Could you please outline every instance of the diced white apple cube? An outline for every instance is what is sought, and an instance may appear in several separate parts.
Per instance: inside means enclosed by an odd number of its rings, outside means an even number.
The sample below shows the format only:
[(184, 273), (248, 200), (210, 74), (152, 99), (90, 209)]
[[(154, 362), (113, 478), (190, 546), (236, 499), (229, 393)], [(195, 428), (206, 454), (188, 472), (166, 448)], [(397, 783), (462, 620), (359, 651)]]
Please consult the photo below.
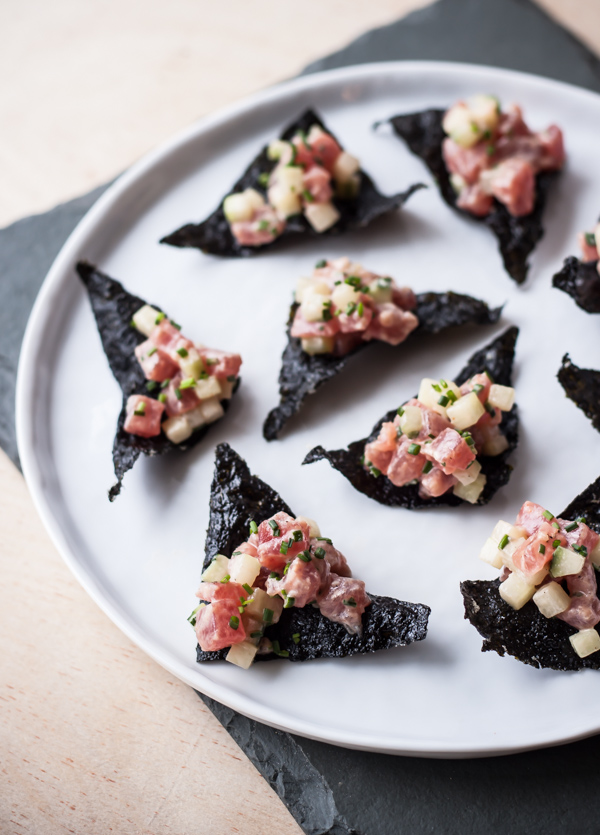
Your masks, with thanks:
[(277, 212), (285, 217), (288, 217), (300, 213), (302, 208), (301, 197), (301, 192), (299, 193), (278, 182), (277, 182), (268, 189), (268, 200)]
[(178, 444), (188, 439), (192, 433), (192, 428), (184, 415), (177, 415), (169, 418), (162, 423), (162, 429), (165, 433), (168, 439), (173, 443)]
[(467, 104), (473, 118), (483, 131), (491, 131), (495, 129), (499, 120), (499, 107), (498, 100), (492, 95), (479, 94), (468, 99)]
[(206, 423), (203, 412), (202, 406), (200, 403), (198, 406), (188, 412), (183, 416), (192, 430), (192, 431), (202, 426)]
[(310, 538), (315, 538), (321, 536), (321, 532), (318, 523), (314, 520), (308, 517), (299, 516), (295, 518), (297, 522), (303, 522), (308, 525)]
[(312, 277), (302, 277), (298, 280), (295, 295), (295, 301), (301, 303), (308, 296), (316, 293), (328, 295), (330, 294), (330, 289), (328, 283), (323, 280), (316, 280)]
[(558, 546), (554, 551), (553, 557), (550, 566), (550, 572), (553, 577), (559, 577), (581, 573), (585, 561), (585, 557), (569, 548)]
[(333, 171), (333, 176), (336, 181), (343, 183), (351, 179), (353, 175), (359, 171), (360, 163), (358, 159), (345, 151), (342, 151), (337, 158), (334, 164)]
[(451, 405), (447, 407), (447, 416), (456, 430), (460, 432), (474, 425), (485, 413), (485, 409), (475, 392), (470, 392)]
[(316, 232), (320, 233), (325, 231), (335, 225), (341, 216), (338, 211), (332, 203), (310, 203), (304, 207), (304, 213), (308, 221)]
[(466, 179), (458, 174), (454, 173), (450, 175), (449, 181), (452, 187), (456, 194), (460, 194), (460, 193), (467, 185)]
[(565, 611), (569, 608), (571, 600), (569, 596), (559, 584), (555, 582), (550, 582), (538, 589), (533, 596), (533, 600), (539, 610), (546, 618), (550, 618)]
[(254, 661), (258, 648), (255, 643), (248, 641), (232, 645), (226, 656), (226, 661), (234, 664), (244, 669), (248, 669)]
[(441, 388), (438, 380), (427, 378), (423, 378), (420, 385), (417, 399), (427, 407), (446, 418), (446, 408), (437, 403), (441, 396)]
[(301, 312), (303, 317), (307, 322), (322, 321), (324, 312), (326, 308), (327, 303), (331, 301), (331, 296), (328, 294), (315, 292), (305, 296), (301, 306)]
[(221, 387), (218, 379), (214, 376), (209, 376), (205, 378), (197, 380), (194, 389), (197, 397), (202, 400), (206, 400), (213, 397), (219, 397), (221, 394)]
[(422, 410), (416, 406), (403, 406), (403, 414), (400, 416), (399, 421), (400, 427), (403, 433), (409, 436), (420, 433), (422, 426)]
[(301, 194), (303, 190), (303, 185), (304, 169), (298, 166), (283, 166), (276, 169), (276, 183), (288, 189), (294, 193)]
[(218, 397), (214, 397), (202, 401), (200, 405), (203, 415), (205, 423), (209, 424), (223, 417), (224, 413), (223, 407)]
[(600, 539), (598, 543), (589, 554), (590, 559), (593, 565), (600, 568)]
[(291, 143), (284, 140), (276, 139), (270, 143), (267, 149), (267, 155), (270, 160), (280, 160), (284, 164), (292, 158), (292, 147)]
[(474, 119), (468, 106), (463, 102), (458, 102), (445, 113), (442, 123), (443, 128), (446, 134), (455, 142), (462, 147), (469, 148), (476, 144), (481, 138), (482, 132)]
[(157, 324), (156, 320), (160, 312), (149, 305), (144, 305), (133, 315), (133, 322), (137, 330), (146, 336), (149, 337)]
[(480, 552), (479, 557), (480, 559), (496, 568), (502, 568), (503, 564), (503, 557), (501, 552), (498, 547), (498, 543), (491, 538), (488, 538)]
[(497, 542), (500, 542), (505, 535), (508, 535), (510, 539), (510, 533), (513, 528), (512, 524), (503, 520), (499, 520), (496, 524), (492, 532), (491, 537), (493, 539)]
[(393, 295), (391, 278), (386, 279), (385, 277), (373, 280), (369, 285), (369, 294), (375, 304), (382, 304), (392, 302)]
[(333, 352), (335, 344), (335, 339), (332, 337), (310, 337), (301, 339), (302, 350), (311, 355), (326, 354)]
[(331, 295), (331, 299), (336, 308), (340, 309), (345, 312), (349, 304), (353, 304), (358, 305), (361, 299), (360, 293), (356, 291), (354, 287), (349, 284), (342, 282), (341, 284), (335, 287)]
[(482, 450), (483, 454), (489, 456), (495, 456), (500, 454), (510, 447), (507, 437), (500, 433), (499, 434), (495, 434), (485, 439)]
[[(245, 613), (250, 617), (256, 618), (267, 623), (277, 623), (283, 610), (283, 599), (278, 596), (271, 597), (263, 589), (255, 589), (250, 601), (245, 607)], [(272, 612), (271, 618), (264, 619), (264, 611), (266, 608)]]
[(219, 382), (221, 390), (220, 400), (224, 400), (222, 399), (229, 400), (232, 396), (234, 387), (236, 383), (236, 380), (230, 380), (223, 378), (219, 378)]
[(481, 471), (481, 464), (475, 459), (467, 469), (455, 471), (453, 474), (462, 485), (467, 486), (474, 482), (478, 477)]
[(487, 481), (486, 476), (482, 473), (480, 473), (475, 480), (475, 481), (468, 485), (457, 484), (453, 488), (453, 493), (460, 498), (472, 504), (476, 503), (480, 496), (484, 488)]
[[(240, 193), (233, 193), (227, 196), (223, 202), (223, 211), (226, 218), (230, 223), (248, 221), (252, 218), (256, 209), (256, 202), (249, 193), (250, 189)], [(261, 202), (264, 203), (264, 201), (261, 196)]]
[(232, 557), (230, 561), (230, 579), (242, 585), (247, 584), (251, 587), (260, 571), (261, 566), (258, 559), (243, 552)]
[(203, 582), (220, 582), (229, 572), (229, 567), (230, 561), (225, 555), (217, 554), (203, 573), (202, 573), (201, 578)]
[(515, 402), (515, 389), (512, 387), (495, 384), (491, 384), (488, 401), (491, 406), (502, 411), (510, 411)]
[(584, 658), (600, 650), (600, 636), (595, 628), (581, 630), (569, 638), (573, 648), (579, 657)]
[(521, 609), (533, 596), (535, 592), (535, 586), (527, 582), (518, 574), (513, 572), (509, 577), (500, 584), (499, 589), (500, 596), (515, 610)]

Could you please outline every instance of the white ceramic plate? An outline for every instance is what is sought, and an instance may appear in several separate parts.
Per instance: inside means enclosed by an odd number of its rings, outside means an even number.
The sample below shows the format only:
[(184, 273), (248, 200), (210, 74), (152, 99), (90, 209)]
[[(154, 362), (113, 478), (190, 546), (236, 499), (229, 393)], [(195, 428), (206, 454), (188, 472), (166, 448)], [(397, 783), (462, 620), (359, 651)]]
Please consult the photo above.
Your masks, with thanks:
[[(45, 281), (28, 325), (19, 367), (17, 423), (21, 460), (36, 506), (66, 562), (95, 601), (129, 637), (167, 669), (197, 689), (247, 715), (279, 728), (340, 745), (387, 752), (444, 757), (495, 754), (567, 741), (599, 730), (600, 673), (539, 671), (493, 653), (481, 654), (481, 637), (464, 619), (459, 580), (492, 577), (497, 573), (476, 558), (496, 519), (513, 517), (524, 499), (536, 500), (557, 513), (599, 473), (600, 438), (580, 411), (565, 399), (555, 377), (563, 353), (570, 350), (575, 362), (600, 368), (598, 321), (550, 286), (551, 274), (576, 247), (575, 234), (597, 218), (600, 171), (597, 164), (600, 97), (589, 92), (527, 75), (481, 67), (434, 63), (393, 63), (350, 68), (302, 78), (261, 93), (199, 123), (142, 160), (109, 188), (68, 239)], [(402, 213), (354, 235), (305, 243), (247, 260), (222, 260), (157, 244), (160, 237), (186, 222), (206, 217), (262, 145), (307, 106), (313, 106), (387, 194), (429, 178), (422, 164), (395, 137), (371, 131), (372, 122), (399, 113), (452, 103), (457, 98), (483, 91), (523, 104), (528, 124), (537, 129), (556, 121), (565, 129), (569, 163), (545, 211), (546, 236), (535, 252), (528, 282), (520, 289), (504, 273), (493, 236), (483, 227), (449, 211), (434, 187), (413, 196)], [(316, 518), (372, 592), (428, 604), (433, 609), (426, 641), (374, 656), (296, 664), (276, 661), (245, 671), (225, 663), (196, 665), (194, 633), (187, 622), (201, 570), (214, 446), (225, 439), (247, 459), (251, 470), (272, 485), (297, 512)], [(331, 449), (363, 436), (382, 413), (413, 394), (422, 376), (452, 376), (471, 353), (511, 323), (521, 326), (515, 374), (522, 427), (512, 480), (487, 507), (415, 512), (382, 507), (357, 492), (325, 462), (301, 468), (303, 455), (318, 442)], [(97, 263), (132, 291), (165, 308), (194, 340), (243, 353), (242, 386), (230, 412), (189, 455), (142, 460), (125, 477), (123, 494), (111, 506), (105, 493), (114, 481), (110, 448), (122, 397), (103, 353), (88, 301), (72, 267), (80, 256)], [(277, 379), (289, 302), (297, 277), (308, 272), (319, 258), (344, 254), (421, 291), (455, 289), (506, 305), (502, 325), (432, 339), (430, 344), (393, 352), (377, 346), (354, 359), (346, 371), (310, 400), (283, 440), (268, 445), (261, 436), (262, 420), (277, 401)]]

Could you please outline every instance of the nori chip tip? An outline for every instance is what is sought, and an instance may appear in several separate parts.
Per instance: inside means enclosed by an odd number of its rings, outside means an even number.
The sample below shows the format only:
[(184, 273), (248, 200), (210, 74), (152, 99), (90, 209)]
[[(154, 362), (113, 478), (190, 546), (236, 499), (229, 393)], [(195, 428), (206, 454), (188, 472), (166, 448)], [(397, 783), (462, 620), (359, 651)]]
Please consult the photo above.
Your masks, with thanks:
[(566, 394), (591, 421), (595, 429), (600, 431), (600, 371), (580, 368), (574, 364), (568, 353), (563, 356), (561, 366), (557, 374), (558, 379)]
[(600, 276), (597, 269), (598, 261), (584, 262), (573, 256), (565, 258), (562, 269), (554, 275), (552, 281), (552, 286), (570, 295), (579, 307), (589, 313), (600, 313)]
[[(362, 635), (352, 635), (341, 625), (324, 618), (316, 608), (311, 607), (284, 609), (279, 623), (266, 628), (265, 635), (272, 640), (278, 640), (281, 649), (289, 653), (289, 661), (304, 661), (322, 657), (338, 658), (358, 653), (368, 653), (405, 645), (425, 638), (430, 610), (426, 605), (410, 603), (376, 595), (370, 595), (372, 602), (363, 615)], [(210, 517), (205, 548), (204, 568), (216, 553), (230, 554), (236, 546), (247, 539), (250, 521), (260, 522), (280, 511), (294, 515), (290, 508), (270, 486), (251, 473), (245, 461), (225, 442), (216, 447), (215, 471), (211, 488)], [(228, 651), (204, 652), (197, 646), (197, 662), (223, 660)], [(273, 654), (258, 655), (256, 661), (274, 660), (277, 656)], [(298, 632), (301, 636), (298, 644), (292, 636)]]

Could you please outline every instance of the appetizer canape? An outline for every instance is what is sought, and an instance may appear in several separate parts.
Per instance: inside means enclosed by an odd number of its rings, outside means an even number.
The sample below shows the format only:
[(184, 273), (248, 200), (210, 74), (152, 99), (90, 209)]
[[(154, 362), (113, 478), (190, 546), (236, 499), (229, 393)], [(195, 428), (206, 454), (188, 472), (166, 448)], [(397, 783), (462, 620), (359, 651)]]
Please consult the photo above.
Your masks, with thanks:
[(600, 221), (593, 231), (579, 233), (579, 243), (581, 250), (581, 259), (571, 256), (565, 259), (562, 269), (553, 276), (553, 286), (565, 292), (572, 297), (578, 306), (589, 313), (600, 313)]
[(174, 449), (186, 450), (200, 441), (208, 430), (209, 425), (221, 418), (239, 384), (240, 356), (195, 344), (181, 333), (180, 326), (168, 318), (162, 310), (127, 292), (120, 283), (104, 274), (87, 262), (78, 262), (77, 271), (87, 290), (104, 350), (111, 369), (122, 390), (123, 402), (113, 447), (113, 462), (117, 483), (108, 491), (111, 502), (119, 494), (124, 474), (132, 467), (140, 454), (151, 455), (161, 454)]
[(394, 130), (407, 144), (410, 150), (423, 160), (435, 178), (443, 198), (448, 205), (486, 224), (497, 237), (505, 269), (518, 284), (525, 280), (528, 268), (527, 258), (543, 235), (542, 217), (549, 188), (565, 161), (562, 131), (555, 124), (540, 132), (533, 132), (524, 121), (521, 109), (515, 104), (503, 111), (497, 99), (489, 95), (478, 95), (466, 101), (459, 101), (447, 110), (435, 109), (393, 117), (390, 121)]
[(569, 354), (564, 354), (562, 364), (557, 375), (558, 379), (566, 394), (585, 414), (591, 421), (595, 429), (600, 431), (600, 370), (579, 368), (571, 360)]
[(550, 511), (532, 502), (524, 502), (514, 525), (509, 522), (499, 521), (481, 550), (480, 558), (501, 571), (500, 577), (492, 581), (468, 581), (461, 583), (466, 617), (485, 639), (481, 651), (493, 650), (502, 656), (506, 653), (531, 666), (561, 670), (576, 670), (589, 667), (600, 669), (600, 636), (596, 628), (600, 620), (600, 610), (595, 569), (600, 567), (600, 478), (584, 491), (556, 518)]
[(298, 412), (305, 398), (342, 370), (350, 356), (375, 341), (385, 342), (395, 347), (402, 343), (413, 333), (437, 333), (448, 328), (472, 324), (483, 325), (494, 323), (499, 319), (501, 308), (491, 309), (483, 301), (451, 292), (415, 294), (409, 287), (399, 287), (391, 277), (374, 274), (346, 257), (330, 261), (322, 260), (317, 263), (312, 275), (299, 280), (289, 316), (288, 343), (282, 356), (282, 365), (279, 378), (280, 404), (269, 413), (263, 428), (264, 438), (274, 440), (291, 417)]
[(197, 595), (201, 600), (188, 619), (196, 630), (198, 663), (224, 659), (246, 669), (254, 662), (285, 658), (291, 661), (303, 661), (321, 657), (339, 657), (401, 646), (425, 639), (430, 608), (426, 606), (366, 593), (364, 582), (353, 578), (345, 557), (309, 518), (296, 516), (274, 490), (251, 473), (246, 463), (228, 444), (218, 444), (216, 451), (216, 463), (210, 501), (210, 519), (205, 548), (204, 572)]
[(511, 382), (514, 349), (519, 330), (512, 326), (491, 343), (473, 355), (465, 367), (454, 379), (423, 379), (418, 396), (387, 413), (375, 426), (369, 437), (351, 443), (347, 449), (327, 451), (319, 445), (309, 452), (303, 463), (308, 464), (324, 459), (348, 479), (354, 488), (382, 504), (413, 509), (439, 505), (486, 504), (500, 487), (508, 482), (512, 468), (506, 461), (518, 442), (518, 419)]
[(178, 247), (195, 247), (207, 253), (226, 256), (246, 256), (255, 254), (279, 240), (294, 236), (336, 234), (367, 225), (380, 216), (399, 208), (421, 184), (413, 185), (404, 192), (387, 197), (379, 192), (371, 179), (360, 167), (359, 160), (343, 149), (337, 140), (313, 110), (308, 110), (283, 131), (279, 139), (273, 141), (261, 151), (214, 212), (200, 224), (188, 223), (160, 241)]

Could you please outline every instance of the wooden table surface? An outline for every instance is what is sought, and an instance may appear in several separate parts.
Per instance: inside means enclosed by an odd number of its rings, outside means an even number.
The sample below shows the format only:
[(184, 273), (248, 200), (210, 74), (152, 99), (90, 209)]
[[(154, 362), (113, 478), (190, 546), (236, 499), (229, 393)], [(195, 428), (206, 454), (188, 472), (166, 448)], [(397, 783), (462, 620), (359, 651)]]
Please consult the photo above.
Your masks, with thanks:
[[(93, 603), (66, 568), (39, 521), (22, 477), (4, 454), (0, 452), (0, 501), (2, 520), (0, 607), (0, 703), (0, 833), (116, 833), (229, 835), (300, 835), (298, 825), (235, 743), (189, 687), (174, 679), (128, 640)], [(307, 0), (300, 6), (256, 0), (215, 4), (206, 0), (53, 0), (22, 0), (0, 4), (0, 99), (0, 225), (46, 209), (110, 179), (159, 142), (202, 115), (298, 72), (306, 63), (340, 47), (364, 31), (427, 4), (429, 0), (372, 0), (368, 3)], [(540, 4), (600, 53), (600, 0), (540, 0)]]

